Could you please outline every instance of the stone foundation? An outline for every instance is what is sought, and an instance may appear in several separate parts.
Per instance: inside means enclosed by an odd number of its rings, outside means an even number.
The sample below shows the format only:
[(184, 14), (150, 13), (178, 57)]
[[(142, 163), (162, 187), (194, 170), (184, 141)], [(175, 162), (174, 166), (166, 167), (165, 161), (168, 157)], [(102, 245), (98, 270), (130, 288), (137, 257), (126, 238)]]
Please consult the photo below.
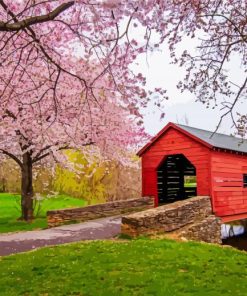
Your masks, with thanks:
[(110, 202), (102, 204), (93, 205), (80, 208), (76, 208), (60, 210), (56, 210), (48, 211), (47, 214), (48, 227), (53, 227), (71, 223), (76, 222), (82, 222), (90, 220), (95, 219), (111, 216), (120, 215), (128, 213), (141, 211), (149, 209), (154, 207), (154, 197), (141, 197), (143, 198)]
[(200, 222), (196, 223), (193, 224), (186, 229), (186, 231), (181, 231), (178, 236), (182, 239), (201, 241), (212, 243), (220, 244), (222, 243), (221, 236), (221, 223), (219, 218), (213, 215), (211, 215)]
[(220, 220), (213, 215), (212, 213), (210, 197), (204, 196), (196, 197), (151, 209), (137, 213), (131, 214), (122, 218), (121, 233), (134, 237), (140, 235), (169, 233), (169, 236), (173, 236), (179, 238), (217, 243), (221, 243)]

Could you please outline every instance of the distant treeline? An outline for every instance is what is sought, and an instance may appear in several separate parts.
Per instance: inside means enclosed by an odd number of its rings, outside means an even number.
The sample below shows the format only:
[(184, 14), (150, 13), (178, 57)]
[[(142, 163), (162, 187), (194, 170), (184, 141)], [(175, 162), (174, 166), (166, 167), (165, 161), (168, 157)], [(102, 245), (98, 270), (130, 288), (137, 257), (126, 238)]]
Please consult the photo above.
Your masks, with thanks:
[[(96, 161), (90, 164), (80, 152), (70, 152), (70, 157), (75, 166), (75, 171), (71, 170), (58, 165), (55, 167), (50, 167), (46, 164), (42, 165), (38, 168), (34, 170), (34, 190), (36, 194), (48, 194), (52, 193), (67, 194), (78, 198), (82, 198), (86, 200), (90, 203), (100, 202), (123, 199), (134, 198), (140, 196), (141, 192), (141, 173), (138, 164), (135, 166), (127, 166), (115, 161)], [(20, 193), (20, 182), (21, 184), (19, 168), (13, 161), (7, 159), (7, 160), (1, 162), (0, 169), (0, 192), (9, 192)]]

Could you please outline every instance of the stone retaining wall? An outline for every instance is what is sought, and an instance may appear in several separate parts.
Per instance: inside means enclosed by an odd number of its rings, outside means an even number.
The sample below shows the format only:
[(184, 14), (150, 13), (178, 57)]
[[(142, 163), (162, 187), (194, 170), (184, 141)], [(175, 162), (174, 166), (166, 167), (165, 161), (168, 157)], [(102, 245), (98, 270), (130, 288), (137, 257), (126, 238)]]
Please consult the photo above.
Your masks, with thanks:
[(152, 208), (154, 207), (154, 197), (143, 197), (137, 199), (123, 200), (94, 205), (78, 208), (67, 209), (61, 210), (56, 210), (48, 211), (47, 214), (48, 227), (53, 227), (65, 224), (76, 222), (82, 222), (94, 219), (111, 216), (119, 215), (128, 213), (132, 212), (136, 212)]
[(194, 240), (200, 240), (210, 242), (220, 242), (220, 223), (219, 219), (212, 215), (211, 201), (209, 196), (201, 196), (196, 197), (151, 209), (137, 213), (131, 214), (122, 218), (121, 233), (134, 237), (139, 235), (163, 233), (176, 233), (176, 237), (184, 238)]
[(183, 239), (201, 241), (220, 244), (222, 243), (221, 236), (221, 223), (219, 218), (213, 215), (211, 215), (200, 222), (191, 225), (186, 231), (182, 231), (179, 235), (179, 237)]

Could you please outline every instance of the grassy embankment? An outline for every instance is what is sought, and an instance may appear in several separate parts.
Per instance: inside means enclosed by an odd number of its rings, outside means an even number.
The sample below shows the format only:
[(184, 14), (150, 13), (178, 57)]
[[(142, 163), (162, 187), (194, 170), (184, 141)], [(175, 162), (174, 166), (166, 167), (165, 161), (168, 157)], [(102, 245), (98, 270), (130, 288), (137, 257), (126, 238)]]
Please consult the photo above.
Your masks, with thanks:
[(111, 241), (100, 241), (79, 243), (42, 249), (26, 253), (0, 258), (0, 295), (12, 296), (23, 295), (29, 296), (42, 295), (55, 295), (119, 296), (123, 295), (130, 296), (144, 295), (179, 296), (185, 295), (206, 296), (241, 296), (246, 295), (247, 287), (247, 254), (233, 249), (192, 242), (186, 243), (181, 243), (173, 241), (161, 240), (138, 239), (123, 242)]
[(20, 196), (18, 195), (9, 194), (1, 193), (0, 196), (0, 233), (17, 231), (38, 229), (42, 229), (47, 227), (46, 216), (46, 212), (49, 210), (76, 207), (84, 206), (87, 203), (81, 199), (77, 199), (69, 196), (63, 195), (58, 195), (60, 196), (44, 199), (41, 203), (41, 208), (38, 215), (35, 220), (31, 223), (27, 223), (23, 221), (17, 221), (20, 216)]

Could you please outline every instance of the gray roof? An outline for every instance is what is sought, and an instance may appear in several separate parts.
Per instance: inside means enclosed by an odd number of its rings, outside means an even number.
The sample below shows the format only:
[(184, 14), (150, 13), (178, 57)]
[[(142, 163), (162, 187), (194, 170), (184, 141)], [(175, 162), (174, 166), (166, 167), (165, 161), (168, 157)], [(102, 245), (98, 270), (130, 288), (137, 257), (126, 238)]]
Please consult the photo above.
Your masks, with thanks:
[(211, 145), (218, 148), (236, 151), (240, 152), (247, 153), (247, 140), (240, 138), (219, 133), (215, 133), (210, 131), (200, 129), (184, 125), (176, 124), (177, 126), (193, 135), (198, 138)]

